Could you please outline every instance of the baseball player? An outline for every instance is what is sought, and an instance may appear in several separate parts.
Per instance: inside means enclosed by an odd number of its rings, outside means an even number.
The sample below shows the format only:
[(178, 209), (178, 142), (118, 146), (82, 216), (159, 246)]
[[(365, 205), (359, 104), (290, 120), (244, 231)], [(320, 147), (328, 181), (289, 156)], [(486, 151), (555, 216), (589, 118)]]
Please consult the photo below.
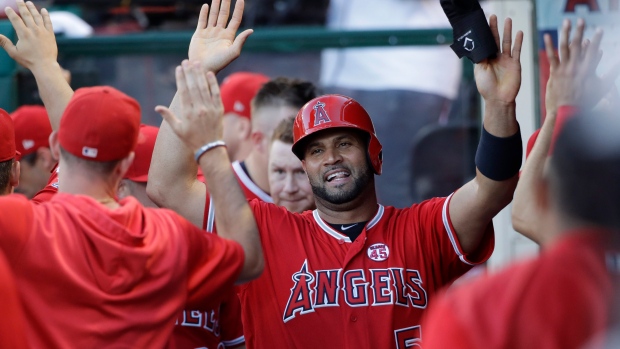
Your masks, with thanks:
[(25, 321), (19, 297), (10, 268), (1, 250), (0, 251), (0, 297), (3, 305), (2, 316), (0, 319), (0, 349), (23, 349), (30, 348), (27, 343), (25, 331)]
[[(551, 64), (551, 74), (546, 95), (548, 115), (523, 170), (515, 196), (513, 216), (529, 218), (529, 222), (516, 222), (514, 228), (530, 231), (538, 230), (545, 248), (538, 258), (515, 265), (496, 275), (453, 290), (433, 304), (425, 325), (428, 329), (423, 342), (424, 348), (584, 348), (593, 337), (604, 333), (608, 326), (617, 326), (620, 315), (618, 293), (620, 282), (620, 241), (618, 234), (620, 223), (617, 213), (620, 209), (618, 178), (620, 165), (619, 120), (615, 114), (580, 112), (575, 117), (576, 107), (590, 109), (581, 97), (596, 101), (603, 95), (592, 95), (591, 91), (601, 91), (601, 80), (595, 74), (602, 32), (598, 31), (584, 54), (581, 47), (585, 23), (580, 20), (574, 37), (569, 47), (570, 22), (565, 21), (562, 29), (560, 47), (562, 62), (557, 59), (550, 36), (545, 37), (546, 50)], [(554, 142), (554, 151), (544, 172), (547, 155)], [(526, 208), (525, 201), (535, 209), (524, 212), (515, 212)], [(560, 119), (567, 120), (558, 128), (557, 124)], [(557, 140), (552, 140), (554, 133), (559, 133)]]
[(148, 172), (152, 156), (155, 141), (159, 129), (157, 127), (141, 124), (138, 139), (134, 152), (135, 157), (119, 186), (118, 191), (118, 198), (123, 199), (128, 196), (132, 196), (138, 200), (144, 207), (157, 207), (146, 194), (146, 186), (148, 179)]
[[(447, 198), (437, 198), (406, 209), (397, 209), (377, 204), (373, 176), (381, 173), (381, 145), (375, 134), (370, 117), (357, 102), (344, 96), (331, 95), (314, 98), (300, 110), (295, 121), (293, 151), (301, 160), (313, 188), (317, 210), (296, 214), (264, 202), (239, 200), (227, 207), (219, 207), (214, 211), (222, 237), (233, 230), (221, 226), (234, 224), (221, 209), (242, 213), (249, 205), (255, 217), (266, 258), (265, 273), (258, 279), (239, 288), (246, 342), (250, 348), (319, 348), (323, 347), (376, 348), (404, 348), (417, 344), (424, 335), (420, 320), (429, 301), (438, 289), (490, 255), (493, 244), (492, 217), (510, 201), (516, 184), (522, 151), (519, 130), (515, 115), (515, 99), (520, 86), (520, 67), (519, 56), (523, 35), (520, 31), (512, 44), (511, 21), (507, 20), (501, 49), (496, 58), (483, 61), (476, 67), (476, 83), (486, 102), (484, 129), (476, 160), (478, 170), (477, 177)], [(184, 143), (186, 148), (175, 148), (174, 152), (191, 150), (204, 171), (225, 171), (231, 166), (221, 141), (215, 134), (196, 136), (186, 124), (188, 109), (204, 109), (204, 129), (219, 129), (221, 124), (216, 92), (211, 99), (214, 105), (197, 102), (207, 91), (195, 87), (204, 86), (202, 68), (217, 71), (223, 66), (214, 63), (215, 48), (198, 50), (192, 46), (189, 56), (195, 63), (183, 62), (186, 67), (195, 66), (193, 76), (180, 81), (177, 97), (185, 95), (183, 104), (173, 103), (171, 109), (159, 108), (167, 123)], [(222, 1), (222, 13), (216, 5), (203, 25), (209, 30), (224, 25), (227, 15), (228, 1)], [(235, 176), (208, 188), (214, 201), (238, 186)], [(496, 17), (492, 15), (490, 24), (498, 45), (500, 41)], [(231, 25), (240, 19), (239, 1)], [(244, 32), (233, 43), (233, 47), (248, 34)], [(213, 37), (202, 44), (219, 41)], [(215, 80), (210, 72), (207, 77), (211, 83)]]
[(274, 131), (269, 153), (269, 183), (271, 194), (274, 204), (281, 206), (292, 212), (302, 212), (316, 208), (311, 187), (300, 160), (295, 155), (292, 151), (293, 137), (293, 130), (294, 116), (281, 121)]
[(7, 112), (0, 108), (0, 195), (6, 195), (12, 193), (15, 186), (19, 185), (20, 169), (20, 163), (16, 158), (20, 155), (15, 146), (15, 141), (14, 124), (12, 119)]
[(35, 194), (44, 188), (49, 179), (50, 175), (56, 164), (56, 160), (52, 158), (48, 140), (52, 131), (48, 117), (44, 107), (33, 105), (31, 106), (23, 106), (14, 111), (11, 115), (15, 125), (15, 134), (16, 148), (21, 154), (20, 159), (20, 185), (15, 188), (15, 192), (24, 194), (29, 198), (33, 198)]

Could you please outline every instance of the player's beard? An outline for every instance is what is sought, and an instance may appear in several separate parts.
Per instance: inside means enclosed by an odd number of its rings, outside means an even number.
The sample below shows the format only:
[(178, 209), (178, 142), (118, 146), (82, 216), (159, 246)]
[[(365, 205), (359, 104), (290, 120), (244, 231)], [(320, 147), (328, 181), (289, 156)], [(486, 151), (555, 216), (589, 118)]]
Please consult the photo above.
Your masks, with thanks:
[(353, 177), (353, 187), (348, 191), (338, 188), (327, 188), (323, 179), (317, 182), (310, 179), (310, 185), (315, 196), (332, 204), (338, 205), (350, 202), (359, 196), (367, 187), (370, 183), (374, 175), (374, 173), (371, 168), (368, 160), (365, 164), (364, 168), (361, 168), (356, 171), (352, 171), (348, 168), (351, 177)]

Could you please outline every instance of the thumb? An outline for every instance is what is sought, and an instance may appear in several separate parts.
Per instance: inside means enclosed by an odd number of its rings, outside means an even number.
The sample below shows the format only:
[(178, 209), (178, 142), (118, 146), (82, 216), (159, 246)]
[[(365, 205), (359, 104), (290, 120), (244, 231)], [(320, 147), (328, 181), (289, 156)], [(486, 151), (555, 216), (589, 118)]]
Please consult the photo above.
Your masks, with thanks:
[(253, 33), (253, 29), (247, 29), (238, 35), (235, 39), (232, 46), (239, 52), (241, 52), (241, 50), (245, 42), (249, 36)]
[(155, 111), (160, 114), (163, 118), (170, 126), (176, 134), (179, 124), (181, 123), (180, 121), (167, 107), (159, 105), (155, 107)]
[(17, 51), (16, 47), (9, 38), (5, 36), (0, 34), (0, 44), (10, 57), (13, 58)]

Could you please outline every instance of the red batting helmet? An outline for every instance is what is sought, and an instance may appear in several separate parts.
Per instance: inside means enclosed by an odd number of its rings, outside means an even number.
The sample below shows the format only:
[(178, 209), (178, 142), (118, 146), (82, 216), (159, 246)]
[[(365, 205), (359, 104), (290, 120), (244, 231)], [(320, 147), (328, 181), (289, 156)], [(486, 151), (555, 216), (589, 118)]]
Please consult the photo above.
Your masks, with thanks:
[(297, 115), (295, 119), (293, 130), (294, 140), (292, 150), (298, 158), (303, 159), (304, 148), (302, 140), (313, 133), (327, 129), (334, 128), (354, 128), (362, 131), (369, 136), (368, 147), (368, 155), (373, 168), (376, 174), (381, 174), (382, 162), (382, 146), (377, 137), (374, 128), (371, 118), (361, 105), (352, 98), (340, 95), (325, 95), (313, 99), (304, 105)]

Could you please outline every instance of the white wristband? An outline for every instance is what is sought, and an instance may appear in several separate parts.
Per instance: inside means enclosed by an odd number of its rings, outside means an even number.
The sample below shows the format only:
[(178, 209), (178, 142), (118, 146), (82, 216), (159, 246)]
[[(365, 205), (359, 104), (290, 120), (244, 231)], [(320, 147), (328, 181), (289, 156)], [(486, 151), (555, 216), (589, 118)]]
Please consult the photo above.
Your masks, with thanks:
[(194, 157), (196, 162), (198, 163), (201, 156), (205, 154), (208, 151), (217, 147), (224, 146), (225, 148), (226, 144), (223, 140), (218, 140), (204, 145), (195, 152)]

